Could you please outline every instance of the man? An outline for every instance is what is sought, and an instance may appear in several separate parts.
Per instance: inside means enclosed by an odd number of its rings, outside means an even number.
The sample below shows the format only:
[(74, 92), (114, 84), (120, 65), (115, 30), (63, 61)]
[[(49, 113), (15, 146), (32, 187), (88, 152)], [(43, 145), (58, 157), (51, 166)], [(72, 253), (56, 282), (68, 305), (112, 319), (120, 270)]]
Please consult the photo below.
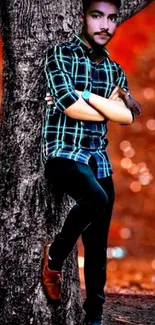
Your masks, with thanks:
[(53, 300), (59, 301), (61, 297), (61, 272), (64, 261), (74, 246), (80, 234), (84, 245), (84, 268), (86, 291), (86, 299), (83, 306), (86, 312), (85, 325), (102, 325), (103, 304), (105, 300), (104, 288), (106, 280), (106, 255), (108, 234), (114, 199), (114, 190), (112, 178), (112, 169), (106, 149), (108, 141), (105, 136), (107, 131), (107, 120), (122, 124), (131, 124), (134, 117), (133, 111), (139, 107), (129, 94), (126, 77), (122, 69), (117, 63), (110, 60), (108, 53), (104, 46), (109, 42), (115, 31), (117, 23), (117, 12), (121, 4), (119, 0), (99, 1), (92, 0), (84, 2), (84, 9), (80, 19), (83, 25), (82, 34), (74, 37), (72, 41), (57, 45), (49, 50), (45, 60), (45, 72), (53, 104), (47, 106), (43, 136), (44, 142), (44, 152), (46, 177), (59, 191), (68, 193), (76, 202), (69, 212), (61, 232), (57, 235), (53, 241), (47, 243), (44, 250), (44, 261), (42, 277), (42, 282), (47, 295)]

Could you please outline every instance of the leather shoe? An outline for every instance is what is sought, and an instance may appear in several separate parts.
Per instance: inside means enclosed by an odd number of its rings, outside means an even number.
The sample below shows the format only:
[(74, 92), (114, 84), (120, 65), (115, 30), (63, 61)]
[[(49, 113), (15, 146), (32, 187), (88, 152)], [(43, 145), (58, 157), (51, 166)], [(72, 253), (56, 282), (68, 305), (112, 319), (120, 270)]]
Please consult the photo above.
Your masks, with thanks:
[(61, 289), (62, 273), (61, 271), (53, 270), (49, 269), (48, 263), (49, 257), (49, 249), (52, 243), (52, 241), (48, 241), (44, 247), (43, 267), (42, 274), (42, 284), (44, 289), (46, 293), (49, 298), (55, 301), (60, 301), (61, 297)]

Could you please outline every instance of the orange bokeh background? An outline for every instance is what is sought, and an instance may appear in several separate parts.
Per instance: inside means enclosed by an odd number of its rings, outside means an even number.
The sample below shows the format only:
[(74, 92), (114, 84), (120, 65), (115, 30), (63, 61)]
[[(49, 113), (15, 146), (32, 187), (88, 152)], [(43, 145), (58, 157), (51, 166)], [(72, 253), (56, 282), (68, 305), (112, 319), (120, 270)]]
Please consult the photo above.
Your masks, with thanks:
[(147, 7), (139, 13), (134, 16), (118, 27), (116, 34), (111, 43), (109, 43), (108, 47), (110, 51), (112, 58), (121, 64), (129, 76), (135, 68), (137, 61), (141, 56), (145, 55), (145, 51), (147, 52), (150, 47), (151, 49), (153, 40), (155, 41), (154, 37), (155, 23), (155, 4), (153, 3)]

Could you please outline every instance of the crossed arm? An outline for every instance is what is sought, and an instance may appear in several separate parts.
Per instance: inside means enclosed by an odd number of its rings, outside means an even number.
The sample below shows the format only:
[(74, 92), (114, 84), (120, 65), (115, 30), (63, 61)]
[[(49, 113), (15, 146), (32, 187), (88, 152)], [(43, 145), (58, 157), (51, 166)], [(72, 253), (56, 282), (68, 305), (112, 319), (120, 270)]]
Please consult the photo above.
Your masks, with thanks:
[(86, 103), (81, 96), (81, 92), (75, 89), (74, 85), (72, 81), (70, 72), (72, 65), (72, 56), (68, 48), (62, 48), (61, 46), (57, 46), (52, 50), (51, 49), (46, 58), (45, 63), (45, 72), (47, 79), (49, 88), (51, 92), (51, 95), (57, 108), (65, 114), (70, 117), (78, 120), (95, 121), (102, 121), (106, 118), (114, 122), (122, 124), (131, 124), (133, 120), (132, 114), (125, 104), (123, 100), (119, 97), (118, 88), (116, 87), (109, 98), (107, 99), (93, 93), (90, 94), (89, 104)]
[[(105, 117), (109, 119), (111, 121), (123, 124), (130, 124), (133, 122), (133, 118), (131, 113), (129, 109), (125, 106), (124, 102), (119, 97), (117, 91), (117, 87), (116, 87), (111, 95), (108, 99), (95, 94), (91, 93), (89, 101), (90, 105), (85, 102), (82, 97), (79, 97), (78, 101), (69, 107), (65, 110), (65, 114), (69, 116), (70, 117), (77, 119), (95, 121), (102, 121), (106, 118)], [(82, 92), (75, 90), (77, 94), (81, 95)]]
[[(81, 91), (75, 90), (75, 92), (79, 95), (79, 99), (73, 104), (67, 108), (65, 109), (64, 113), (68, 116), (72, 118), (80, 120), (95, 121), (102, 121), (106, 118), (105, 117), (109, 119), (110, 121), (117, 122), (123, 124), (130, 124), (133, 122), (133, 118), (131, 113), (130, 111), (125, 105), (122, 99), (119, 97), (118, 92), (118, 88), (116, 87), (109, 98), (108, 99), (92, 93), (91, 94), (89, 101), (90, 105), (85, 102), (81, 96), (82, 92)], [(49, 94), (49, 96), (45, 97), (49, 104), (52, 103), (52, 98)]]

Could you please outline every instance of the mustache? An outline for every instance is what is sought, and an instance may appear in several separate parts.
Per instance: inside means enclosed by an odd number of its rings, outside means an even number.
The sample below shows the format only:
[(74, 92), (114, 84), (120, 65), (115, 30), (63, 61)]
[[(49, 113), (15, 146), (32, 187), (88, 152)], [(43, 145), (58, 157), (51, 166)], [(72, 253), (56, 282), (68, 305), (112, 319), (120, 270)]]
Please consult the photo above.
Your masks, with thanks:
[(111, 34), (106, 30), (102, 30), (102, 31), (94, 33), (94, 35), (99, 35), (103, 33), (107, 34), (107, 36), (111, 37), (113, 35)]

